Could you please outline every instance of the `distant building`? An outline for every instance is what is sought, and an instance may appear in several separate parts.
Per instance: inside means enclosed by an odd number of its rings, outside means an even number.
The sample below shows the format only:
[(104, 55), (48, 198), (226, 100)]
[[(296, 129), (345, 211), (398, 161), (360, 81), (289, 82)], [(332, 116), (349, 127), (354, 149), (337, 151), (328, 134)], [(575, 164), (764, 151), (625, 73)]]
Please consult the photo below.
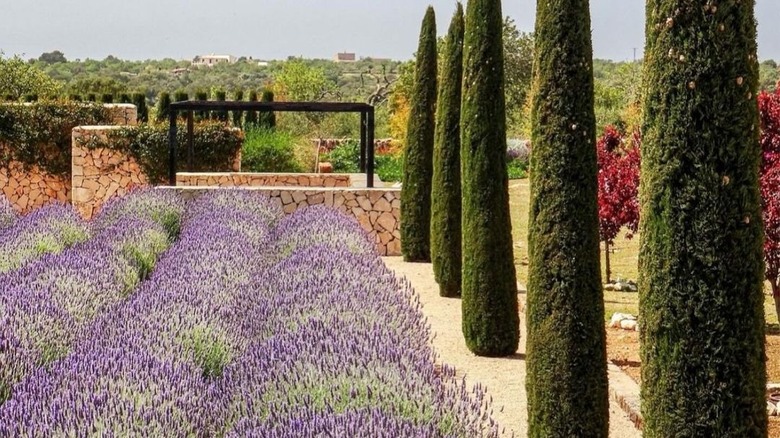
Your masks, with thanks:
[(211, 67), (217, 64), (224, 63), (232, 64), (236, 62), (237, 58), (231, 55), (216, 55), (212, 54), (210, 55), (205, 55), (197, 56), (192, 60), (192, 65), (197, 66), (204, 66)]
[(185, 68), (173, 68), (175, 69), (171, 70), (171, 74), (175, 76), (180, 76), (189, 71), (189, 69)]
[(335, 58), (335, 62), (356, 62), (357, 58), (355, 53), (341, 52), (336, 54)]

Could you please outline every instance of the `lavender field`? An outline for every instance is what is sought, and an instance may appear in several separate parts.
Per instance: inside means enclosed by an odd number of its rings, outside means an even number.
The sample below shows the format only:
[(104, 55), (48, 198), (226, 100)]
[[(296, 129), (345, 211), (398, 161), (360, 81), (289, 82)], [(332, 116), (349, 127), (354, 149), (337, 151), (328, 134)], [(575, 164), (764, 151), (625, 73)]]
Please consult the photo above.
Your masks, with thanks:
[(109, 203), (92, 222), (81, 221), (68, 206), (55, 205), (20, 218), (0, 203), (0, 277), (0, 436), (99, 436), (294, 437), (317, 436), (412, 437), (493, 437), (500, 432), (490, 416), (490, 403), (480, 388), (469, 388), (447, 365), (438, 365), (418, 298), (408, 284), (397, 279), (374, 252), (374, 245), (354, 220), (323, 207), (311, 207), (287, 216), (266, 197), (242, 191), (216, 191), (186, 203), (171, 193), (146, 189)]

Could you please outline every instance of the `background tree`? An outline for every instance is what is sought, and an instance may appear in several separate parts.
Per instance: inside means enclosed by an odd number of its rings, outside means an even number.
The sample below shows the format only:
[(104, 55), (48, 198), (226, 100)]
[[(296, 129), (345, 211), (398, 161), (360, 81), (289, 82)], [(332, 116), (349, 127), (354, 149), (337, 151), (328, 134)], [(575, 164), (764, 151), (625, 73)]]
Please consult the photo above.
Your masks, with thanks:
[[(258, 125), (265, 129), (274, 129), (276, 126), (276, 116), (274, 112), (270, 111), (263, 111), (258, 113)], [(269, 89), (265, 89), (262, 94), (261, 98), (261, 102), (274, 102), (274, 92)]]
[(642, 406), (645, 437), (696, 436), (763, 437), (767, 435), (766, 388), (761, 204), (759, 185), (760, 148), (757, 98), (758, 72), (754, 2), (734, 0), (715, 3), (683, 4), (676, 0), (648, 0), (647, 9), (643, 146), (642, 157), (639, 274), (642, 380)]
[(459, 2), (448, 32), (440, 85), (438, 94), (433, 164), (431, 228), (431, 256), (435, 277), (439, 287), (441, 296), (452, 297), (460, 295), (462, 262), (461, 243), (461, 209), (460, 150), (460, 125), (463, 61), (464, 18), (462, 6)]
[(529, 437), (573, 436), (604, 437), (608, 435), (609, 408), (603, 294), (600, 275), (596, 135), (589, 1), (539, 2), (537, 6), (535, 37), (534, 85), (532, 111), (531, 198), (529, 228), (529, 279), (526, 311), (528, 332), (526, 347)]
[(638, 197), (640, 166), (639, 134), (635, 133), (630, 141), (626, 142), (623, 134), (614, 127), (608, 126), (597, 144), (598, 174), (598, 199), (599, 233), (600, 240), (604, 243), (606, 283), (611, 281), (610, 253), (610, 247), (623, 227), (627, 228), (629, 232), (626, 238), (631, 238), (637, 232), (639, 223), (639, 201)]
[(63, 52), (59, 51), (60, 50), (56, 50), (52, 52), (46, 52), (42, 53), (38, 59), (38, 61), (48, 64), (63, 63), (68, 62)]
[(53, 80), (37, 67), (26, 62), (18, 56), (7, 58), (0, 51), (0, 94), (4, 99), (15, 100), (20, 100), (24, 95), (33, 94), (37, 95), (41, 97), (52, 98), (58, 96), (61, 92), (62, 87), (61, 84)]
[(406, 262), (430, 262), (431, 195), (433, 150), (435, 123), (435, 109), (437, 94), (437, 65), (435, 13), (432, 7), (428, 7), (422, 25), (418, 48), (409, 122), (407, 133), (401, 201), (403, 220), (400, 227), (403, 257)]
[(507, 129), (510, 135), (519, 135), (525, 120), (529, 115), (524, 110), (530, 88), (532, 76), (533, 54), (534, 38), (533, 34), (519, 31), (513, 19), (507, 16), (504, 21), (503, 31), (505, 87), (507, 122)]
[(780, 315), (780, 89), (771, 93), (763, 92), (758, 97), (760, 115), (762, 159), (760, 182), (761, 186), (762, 206), (765, 237), (764, 245), (765, 275), (771, 286), (777, 314)]
[(502, 33), (503, 20), (500, 0), (472, 0), (467, 3), (466, 24), (464, 39), (464, 72), (461, 123), (462, 216), (463, 240), (462, 327), (467, 346), (475, 354), (483, 356), (506, 356), (516, 352), (519, 341), (519, 324), (516, 276), (513, 255), (506, 160), (507, 151)]

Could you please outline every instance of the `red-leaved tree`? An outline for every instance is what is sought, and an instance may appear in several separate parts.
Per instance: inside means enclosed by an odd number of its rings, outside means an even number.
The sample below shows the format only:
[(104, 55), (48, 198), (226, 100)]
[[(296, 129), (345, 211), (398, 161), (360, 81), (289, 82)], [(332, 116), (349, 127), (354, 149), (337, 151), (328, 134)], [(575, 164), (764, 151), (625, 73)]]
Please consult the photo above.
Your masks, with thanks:
[(606, 275), (607, 282), (611, 281), (610, 248), (621, 229), (625, 227), (630, 231), (626, 238), (631, 238), (638, 228), (639, 218), (639, 201), (638, 196), (640, 165), (640, 136), (637, 132), (627, 142), (621, 132), (612, 126), (608, 126), (597, 144), (598, 162), (598, 201), (600, 238), (605, 247)]
[(765, 261), (765, 275), (771, 285), (777, 313), (780, 315), (780, 247), (780, 87), (772, 93), (763, 92), (759, 95), (758, 100), (760, 115), (761, 133), (760, 140), (762, 148), (762, 162), (760, 179), (763, 217), (765, 233), (764, 251)]

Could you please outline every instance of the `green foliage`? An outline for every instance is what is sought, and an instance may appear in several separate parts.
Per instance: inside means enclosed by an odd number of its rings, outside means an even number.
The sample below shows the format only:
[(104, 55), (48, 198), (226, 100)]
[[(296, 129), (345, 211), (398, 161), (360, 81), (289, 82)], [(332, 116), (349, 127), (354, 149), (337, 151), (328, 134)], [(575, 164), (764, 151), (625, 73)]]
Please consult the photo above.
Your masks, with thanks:
[[(189, 99), (189, 94), (183, 90), (179, 90), (174, 93), (174, 102), (188, 101)], [(196, 100), (207, 100), (207, 96), (206, 94), (206, 98), (202, 99), (198, 98), (196, 94)]]
[(408, 262), (430, 262), (431, 191), (433, 167), (433, 152), (435, 121), (434, 117), (437, 94), (437, 51), (435, 13), (432, 7), (428, 7), (422, 25), (416, 62), (415, 79), (411, 96), (411, 109), (407, 134), (401, 201), (403, 219), (400, 229), (404, 260)]
[(383, 182), (400, 182), (403, 178), (404, 166), (404, 158), (403, 154), (390, 154), (388, 155), (379, 155), (375, 157), (375, 172)]
[(47, 64), (61, 63), (68, 62), (63, 52), (59, 51), (60, 50), (56, 50), (52, 52), (43, 52), (37, 60)]
[(321, 161), (326, 161), (331, 163), (333, 167), (333, 171), (337, 173), (359, 173), (359, 167), (360, 151), (359, 142), (355, 141), (347, 141), (337, 146), (326, 155), (321, 158)]
[[(109, 143), (84, 143), (88, 147), (111, 147), (124, 152), (136, 159), (143, 171), (152, 183), (162, 183), (168, 181), (168, 167), (169, 141), (167, 124), (158, 125), (141, 125), (122, 128), (109, 133)], [(243, 136), (240, 130), (227, 127), (221, 123), (208, 121), (195, 124), (193, 137), (194, 143), (193, 172), (227, 172), (232, 171), (235, 158), (243, 143)], [(187, 131), (180, 129), (177, 133), (177, 162), (179, 171), (186, 170), (187, 146)]]
[(336, 87), (334, 82), (326, 76), (324, 68), (318, 67), (314, 67), (302, 60), (296, 59), (292, 59), (283, 64), (280, 71), (274, 75), (274, 85), (278, 94), (288, 101), (316, 101), (320, 100), (334, 92)]
[(528, 115), (524, 110), (531, 86), (533, 57), (534, 37), (532, 33), (519, 32), (513, 19), (506, 17), (504, 21), (503, 30), (505, 85), (506, 110), (507, 116), (507, 129), (509, 133), (518, 133)]
[(75, 126), (108, 124), (111, 120), (108, 112), (100, 105), (88, 104), (66, 101), (59, 102), (40, 102), (26, 105), (14, 104), (0, 105), (0, 167), (6, 167), (10, 161), (18, 161), (27, 166), (38, 166), (50, 174), (64, 176), (70, 174), (71, 165), (72, 131)]
[(597, 190), (596, 122), (594, 111), (591, 28), (588, 0), (560, 2), (540, 2), (537, 10), (532, 113), (531, 196), (528, 245), (529, 255), (528, 291), (526, 312), (528, 333), (526, 346), (529, 437), (572, 436), (608, 437), (609, 414), (603, 293), (600, 272)]
[(183, 339), (184, 346), (193, 356), (195, 362), (202, 370), (204, 378), (216, 378), (221, 377), (225, 366), (227, 366), (233, 356), (229, 344), (223, 335), (218, 331), (209, 327), (204, 327), (200, 326), (193, 329), (189, 334), (189, 336)]
[(87, 94), (92, 93), (96, 95), (102, 95), (106, 94), (117, 95), (128, 92), (126, 85), (113, 78), (105, 77), (97, 77), (95, 78), (83, 78), (69, 82), (68, 89), (69, 93)]
[(16, 101), (20, 100), (23, 96), (33, 94), (47, 98), (53, 98), (59, 95), (62, 87), (60, 83), (52, 79), (44, 72), (37, 67), (24, 61), (21, 57), (17, 56), (10, 58), (5, 58), (0, 51), (0, 96), (4, 96), (5, 99)]
[(109, 104), (113, 103), (114, 97), (112, 94), (103, 94), (101, 97), (101, 103), (105, 104)]
[(512, 160), (507, 162), (507, 171), (509, 179), (524, 179), (528, 177), (527, 164), (520, 160)]
[(128, 103), (132, 104), (132, 99), (129, 94), (125, 93), (122, 93), (119, 98), (119, 102), (122, 103)]
[(163, 123), (169, 119), (170, 115), (170, 109), (171, 99), (170, 94), (166, 92), (161, 92), (158, 98), (156, 112), (156, 121), (159, 123)]
[(464, 72), (461, 120), (462, 222), (463, 279), (462, 288), (463, 331), (467, 347), (479, 356), (504, 356), (512, 354), (517, 350), (519, 341), (519, 324), (516, 277), (513, 255), (506, 160), (507, 149), (502, 34), (503, 21), (500, 0), (472, 0), (467, 3), (466, 26), (464, 41)]
[(248, 127), (242, 153), (242, 170), (250, 172), (299, 172), (303, 170), (296, 160), (295, 152), (297, 139), (286, 131), (265, 129), (258, 127)]
[[(211, 118), (214, 120), (218, 120), (222, 122), (228, 122), (228, 111), (216, 111), (212, 112)], [(214, 90), (214, 100), (223, 102), (227, 100), (226, 93), (224, 90)]]
[(460, 296), (462, 263), (461, 246), (461, 190), (460, 167), (460, 125), (463, 61), (464, 18), (462, 5), (458, 3), (446, 39), (446, 52), (443, 56), (441, 78), (438, 95), (436, 120), (431, 201), (431, 259), (436, 280), (439, 286), (441, 296), (450, 297)]
[[(261, 128), (266, 129), (274, 129), (276, 126), (276, 116), (274, 112), (263, 111), (259, 113), (258, 118), (258, 124)], [(274, 102), (274, 91), (267, 89), (263, 91), (261, 101), (264, 102)]]
[(767, 437), (762, 235), (763, 231), (758, 176), (761, 157), (757, 102), (758, 72), (754, 2), (733, 0), (693, 5), (671, 0), (647, 1), (644, 118), (642, 154), (639, 274), (642, 378), (642, 407), (645, 437)]

